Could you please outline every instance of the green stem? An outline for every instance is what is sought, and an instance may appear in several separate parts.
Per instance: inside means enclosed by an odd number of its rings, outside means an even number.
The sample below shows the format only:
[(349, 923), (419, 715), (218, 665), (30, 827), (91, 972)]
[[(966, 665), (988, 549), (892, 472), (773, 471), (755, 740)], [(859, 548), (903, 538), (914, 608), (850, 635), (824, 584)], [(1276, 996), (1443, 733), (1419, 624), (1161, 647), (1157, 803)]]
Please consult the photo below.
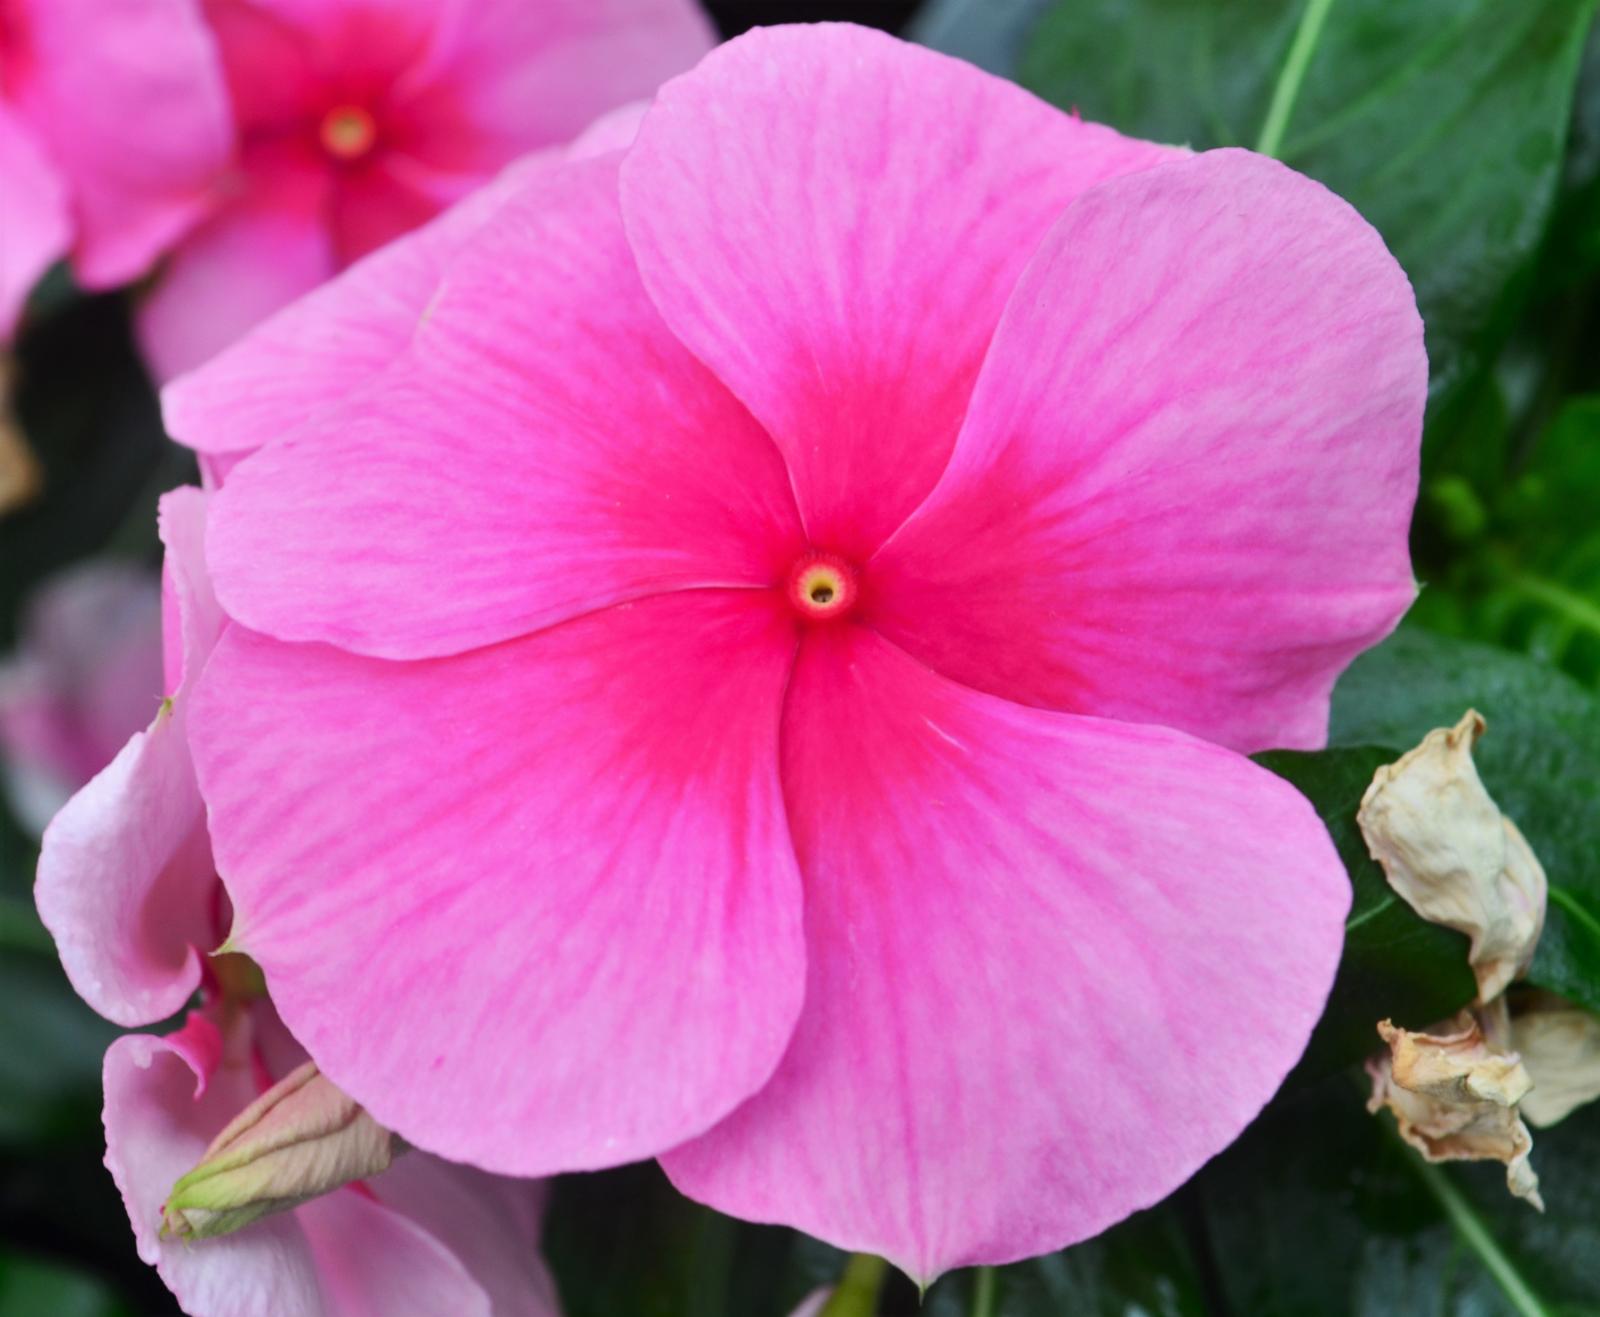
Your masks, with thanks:
[(1548, 884), (1548, 899), (1557, 905), (1571, 918), (1580, 924), (1596, 941), (1600, 943), (1600, 921), (1567, 890), (1554, 884)]
[(1265, 155), (1277, 156), (1304, 79), (1334, 0), (1308, 0), (1275, 87), (1256, 146), (1258, 152)]
[(887, 1273), (887, 1265), (883, 1258), (868, 1254), (854, 1254), (850, 1259), (833, 1294), (823, 1308), (820, 1317), (872, 1317), (876, 1311), (879, 1294)]
[(1513, 575), (1510, 582), (1513, 588), (1527, 597), (1565, 615), (1571, 623), (1600, 635), (1600, 607), (1583, 596), (1564, 587), (1534, 575), (1519, 572)]
[(1408, 1146), (1406, 1150), (1411, 1167), (1449, 1219), (1460, 1238), (1475, 1254), (1521, 1317), (1555, 1317), (1554, 1313), (1533, 1292), (1471, 1205), (1439, 1166), (1427, 1162)]
[(997, 1293), (996, 1274), (995, 1268), (991, 1266), (983, 1266), (976, 1269), (971, 1313), (971, 1317), (994, 1317)]

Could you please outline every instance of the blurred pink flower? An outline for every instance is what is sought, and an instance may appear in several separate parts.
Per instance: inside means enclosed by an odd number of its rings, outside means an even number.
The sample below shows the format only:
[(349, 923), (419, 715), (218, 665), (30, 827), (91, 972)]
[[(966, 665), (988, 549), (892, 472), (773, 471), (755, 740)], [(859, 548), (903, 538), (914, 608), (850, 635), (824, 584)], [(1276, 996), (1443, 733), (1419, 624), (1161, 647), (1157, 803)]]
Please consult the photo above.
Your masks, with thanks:
[(227, 623), (215, 603), (204, 558), (206, 495), (180, 488), (161, 501), (161, 535), (167, 550), (164, 590), (168, 698), (153, 722), (62, 810), (45, 833), (35, 897), (72, 983), (91, 1006), (119, 1024), (144, 1025), (171, 1015), (199, 989), (205, 1004), (172, 1036), (126, 1036), (112, 1045), (105, 1060), (107, 1160), (127, 1206), (141, 1253), (195, 1317), (277, 1317), (282, 1314), (544, 1317), (556, 1311), (551, 1284), (536, 1250), (543, 1187), (445, 1163), (424, 1153), (408, 1154), (380, 1177), (201, 1245), (160, 1237), (161, 1208), (169, 1190), (231, 1118), (305, 1056), (266, 1001), (231, 994), (204, 954), (219, 944), (228, 919), (227, 899), (211, 856), (186, 738), (191, 691)]
[(689, 67), (712, 43), (712, 31), (693, 0), (214, 0), (203, 5), (227, 87), (237, 151), (234, 165), (219, 176), (208, 217), (179, 246), (142, 310), (141, 334), (154, 370), (165, 379), (204, 360), (261, 319), (322, 283), (348, 264), (427, 220), (533, 148), (568, 141), (601, 112), (653, 92), (661, 80)]
[[(219, 495), (207, 549), (230, 625), (195, 694), (195, 759), (235, 911), (231, 938), (266, 969), (279, 1010), (331, 1078), (414, 1144), (516, 1174), (602, 1166), (658, 1153), (680, 1188), (718, 1208), (889, 1256), (914, 1276), (1037, 1253), (1083, 1238), (1171, 1191), (1249, 1122), (1298, 1058), (1339, 958), (1350, 885), (1310, 805), (1239, 752), (1321, 743), (1336, 674), (1392, 627), (1414, 595), (1406, 545), (1427, 379), (1411, 288), (1373, 230), (1341, 200), (1277, 163), (1236, 150), (1193, 156), (1085, 124), (971, 68), (856, 28), (757, 31), (662, 90), (631, 150), (534, 172), (459, 248), (426, 313), (358, 310), (394, 342), (335, 393), (313, 372), (288, 431), (236, 467)], [(221, 441), (230, 411), (219, 390), (186, 420), (190, 443)], [(253, 350), (262, 380), (281, 364), (265, 338)]]
[(0, 773), (13, 808), (24, 825), (38, 832), (75, 791), (108, 764), (131, 734), (149, 722), (162, 696), (160, 591), (154, 574), (133, 565), (106, 561), (79, 566), (55, 576), (34, 595), (25, 611), (16, 655), (0, 666)]
[(0, 248), (0, 340), (11, 333), (25, 295), (48, 266), (71, 250), (79, 278), (89, 287), (108, 287), (136, 278), (206, 208), (210, 187), (232, 148), (223, 84), (211, 45), (193, 0), (0, 0)]

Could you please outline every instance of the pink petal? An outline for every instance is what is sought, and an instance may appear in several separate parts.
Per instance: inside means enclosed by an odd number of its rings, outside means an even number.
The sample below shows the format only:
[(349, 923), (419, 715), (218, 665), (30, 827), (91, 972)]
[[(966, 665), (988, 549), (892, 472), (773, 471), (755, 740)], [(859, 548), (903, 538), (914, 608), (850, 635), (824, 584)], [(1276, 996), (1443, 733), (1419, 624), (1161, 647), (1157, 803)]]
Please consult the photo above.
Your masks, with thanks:
[(1065, 206), (1088, 186), (1179, 154), (1075, 119), (972, 67), (861, 28), (825, 25), (757, 30), (718, 49), (690, 74), (663, 87), (623, 170), (623, 206), (645, 283), (673, 332), (722, 379), (776, 438), (790, 464), (812, 542), (849, 557), (863, 558), (918, 505), (943, 469), (1004, 301), (1034, 247)]
[(808, 964), (805, 1011), (774, 1080), (712, 1133), (662, 1159), (683, 1191), (737, 1217), (788, 1223), (845, 1248), (880, 1253), (925, 1282), (952, 1266), (1010, 1261), (1080, 1241), (1169, 1193), (1245, 1128), (1297, 1058), (1321, 1010), (1339, 958), (1350, 884), (1316, 813), (1287, 784), (1232, 753), (1166, 730), (1030, 710), (945, 681), (864, 627), (815, 630), (804, 644), (790, 687), (784, 727), (784, 788), (805, 885)]
[[(194, 1165), (212, 1137), (258, 1093), (247, 1028), (237, 1018), (224, 1039), (210, 1017), (195, 1012), (180, 1033), (164, 1038), (136, 1034), (116, 1041), (105, 1061), (107, 1163), (124, 1198), (142, 1259), (155, 1266), (186, 1312), (199, 1317), (427, 1317), (443, 1313), (490, 1317), (489, 1297), (455, 1255), (426, 1229), (357, 1190), (342, 1190), (287, 1214), (265, 1218), (237, 1234), (193, 1244), (159, 1235), (161, 1207), (174, 1181)], [(536, 1240), (520, 1241), (520, 1252), (532, 1253)], [(509, 1311), (542, 1315), (547, 1309), (526, 1307)]]
[(193, 738), (219, 862), (236, 907), (233, 940), (263, 966), (285, 1021), (333, 1080), (410, 1141), (454, 1159), (520, 1175), (615, 1164), (651, 1154), (704, 1129), (765, 1081), (785, 1046), (802, 991), (799, 894), (777, 780), (777, 719), (794, 633), (763, 592), (686, 592), (605, 611), (524, 639), (442, 661), (396, 663), (275, 642), (233, 626), (220, 643), (199, 693)]
[(408, 151), (437, 167), (477, 171), (495, 168), (534, 146), (560, 144), (574, 137), (599, 115), (629, 101), (652, 95), (663, 80), (687, 70), (715, 44), (709, 19), (694, 0), (510, 0), (451, 0), (427, 74), (409, 97), (398, 97), (410, 127)]
[(378, 1202), (413, 1221), (452, 1252), (487, 1293), (494, 1317), (555, 1317), (559, 1310), (554, 1282), (536, 1246), (541, 1233), (547, 1183), (495, 1176), (419, 1153), (404, 1156), (368, 1186)]
[(219, 497), (208, 552), (229, 614), (283, 640), (319, 639), (381, 657), (423, 657), (496, 642), (613, 602), (653, 592), (709, 585), (766, 585), (800, 548), (793, 502), (777, 450), (731, 397), (672, 337), (646, 300), (622, 235), (615, 199), (615, 160), (604, 158), (536, 172), (478, 233), (458, 264), (407, 360), (342, 407), (308, 397), (309, 422), (238, 468)]
[(72, 234), (63, 183), (30, 130), (0, 100), (0, 196), (5, 199), (0, 208), (0, 344), (10, 340), (30, 291), (49, 267), (64, 254)]
[(134, 732), (149, 724), (163, 691), (160, 593), (152, 575), (128, 562), (96, 560), (79, 564), (53, 577), (28, 601), (15, 658), (0, 665), (0, 770), (20, 819), (38, 832), (75, 791), (106, 765)]
[(1174, 726), (1242, 750), (1320, 746), (1326, 735), (1329, 690), (1345, 664), (1390, 631), (1415, 595), (1407, 548), (1426, 384), (1422, 330), (1408, 282), (1374, 230), (1327, 190), (1267, 158), (1222, 150), (1106, 184), (1078, 201), (1045, 242), (1007, 308), (955, 454), (938, 490), (871, 565), (875, 625), (944, 675), (1027, 704)]
[(23, 0), (17, 8), (27, 45), (27, 69), (12, 92), (69, 182), (79, 230), (75, 262), (80, 278), (91, 287), (108, 287), (134, 279), (209, 207), (212, 187), (233, 149), (233, 126), (220, 67), (209, 33), (190, 0)]
[(377, 252), (280, 311), (197, 370), (173, 380), (162, 393), (164, 419), (172, 437), (207, 454), (249, 452), (305, 422), (309, 408), (345, 397), (394, 362), (410, 341), (450, 259), (533, 166), (516, 167), (425, 226)]
[(326, 179), (314, 170), (291, 167), (265, 178), (191, 235), (172, 257), (139, 311), (138, 328), (142, 349), (158, 379), (165, 381), (206, 361), (273, 312), (326, 281), (338, 266), (325, 219)]
[(55, 939), (62, 963), (76, 991), (96, 1010), (120, 1024), (139, 1025), (162, 1019), (181, 1007), (201, 982), (200, 954), (218, 945), (217, 884), (187, 739), (192, 677), (198, 674), (222, 624), (206, 578), (202, 549), (205, 503), (198, 489), (172, 491), (162, 500), (161, 531), (168, 550), (167, 587), (178, 606), (185, 658), (181, 684), (147, 730), (136, 734), (111, 763), (70, 800), (44, 832), (35, 895), (40, 917)]

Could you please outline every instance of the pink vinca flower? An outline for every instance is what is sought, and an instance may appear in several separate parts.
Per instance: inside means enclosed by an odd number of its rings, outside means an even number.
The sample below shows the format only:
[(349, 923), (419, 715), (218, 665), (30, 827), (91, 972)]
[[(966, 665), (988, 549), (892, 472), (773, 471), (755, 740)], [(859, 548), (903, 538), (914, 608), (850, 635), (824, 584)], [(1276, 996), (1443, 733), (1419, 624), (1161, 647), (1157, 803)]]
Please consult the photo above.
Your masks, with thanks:
[(163, 378), (196, 365), (266, 316), (470, 192), (520, 154), (570, 139), (601, 112), (653, 92), (659, 81), (691, 65), (712, 43), (710, 27), (693, 0), (205, 0), (204, 7), (230, 97), (237, 163), (218, 178), (211, 215), (179, 247), (142, 312), (141, 331), (148, 357)]
[(227, 920), (227, 902), (211, 859), (185, 735), (191, 691), (227, 623), (216, 605), (203, 555), (207, 497), (196, 489), (170, 492), (162, 501), (169, 697), (155, 721), (69, 803), (46, 832), (36, 895), (74, 985), (96, 1010), (125, 1025), (147, 1024), (171, 1014), (199, 988), (205, 1004), (169, 1036), (129, 1035), (112, 1044), (105, 1061), (107, 1161), (127, 1206), (141, 1256), (158, 1270), (186, 1311), (199, 1317), (277, 1317), (285, 1313), (347, 1317), (429, 1317), (441, 1313), (494, 1317), (550, 1317), (556, 1310), (551, 1283), (536, 1249), (544, 1190), (538, 1183), (503, 1179), (419, 1153), (404, 1155), (388, 1172), (222, 1238), (195, 1243), (161, 1235), (162, 1207), (171, 1189), (234, 1115), (305, 1058), (266, 1000), (229, 988), (219, 965), (199, 954), (219, 945)]
[[(1427, 372), (1412, 291), (1375, 232), (1342, 201), (1282, 165), (1238, 150), (1191, 155), (1083, 123), (967, 66), (850, 26), (762, 30), (725, 46), (661, 92), (630, 149), (533, 173), (465, 243), (399, 355), (343, 397), (307, 387), (296, 426), (238, 465), (218, 496), (207, 548), (229, 625), (196, 689), (191, 718), (198, 776), (235, 910), (231, 939), (263, 966), (284, 1019), (332, 1079), (417, 1146), (499, 1171), (532, 1175), (659, 1155), (680, 1188), (719, 1209), (887, 1255), (915, 1276), (1059, 1248), (1163, 1197), (1243, 1128), (1296, 1061), (1339, 959), (1349, 882), (1310, 805), (1241, 752), (1321, 743), (1336, 674), (1393, 626), (1414, 594), (1406, 551)], [(229, 428), (225, 397), (188, 413), (191, 442)]]
[(160, 590), (153, 574), (128, 563), (96, 562), (75, 567), (49, 580), (28, 603), (16, 654), (0, 666), (0, 774), (18, 818), (33, 830), (41, 830), (65, 801), (111, 760), (129, 736), (149, 722), (160, 701), (163, 682)]
[(109, 287), (136, 278), (204, 210), (213, 179), (228, 157), (231, 143), (224, 88), (206, 32), (192, 0), (0, 0), (0, 339), (10, 335), (29, 289), (49, 265), (71, 251), (78, 276), (89, 287)]
[(226, 1002), (191, 1013), (182, 1029), (165, 1037), (129, 1034), (109, 1048), (104, 1067), (107, 1163), (127, 1207), (141, 1258), (156, 1269), (188, 1314), (207, 1317), (553, 1317), (558, 1311), (552, 1281), (537, 1251), (545, 1186), (497, 1177), (421, 1154), (402, 1155), (384, 1174), (259, 1221), (232, 1235), (195, 1242), (162, 1234), (162, 1210), (175, 1181), (192, 1168), (224, 1125), (304, 1057), (267, 1005)]

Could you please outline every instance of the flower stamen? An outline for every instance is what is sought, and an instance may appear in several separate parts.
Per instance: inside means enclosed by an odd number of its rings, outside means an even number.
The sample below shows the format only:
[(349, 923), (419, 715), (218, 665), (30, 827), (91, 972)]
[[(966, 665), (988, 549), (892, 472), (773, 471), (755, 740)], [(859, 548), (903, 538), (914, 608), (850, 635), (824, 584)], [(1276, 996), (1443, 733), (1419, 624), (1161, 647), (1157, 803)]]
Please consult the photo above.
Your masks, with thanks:
[(813, 550), (802, 556), (791, 569), (787, 593), (791, 604), (801, 616), (814, 621), (830, 620), (844, 615), (851, 611), (858, 598), (859, 590), (856, 572), (853, 566), (837, 555)]
[(355, 161), (368, 154), (376, 143), (377, 125), (371, 113), (360, 106), (342, 105), (330, 110), (323, 118), (320, 131), (320, 140), (325, 150), (335, 158), (344, 161)]

